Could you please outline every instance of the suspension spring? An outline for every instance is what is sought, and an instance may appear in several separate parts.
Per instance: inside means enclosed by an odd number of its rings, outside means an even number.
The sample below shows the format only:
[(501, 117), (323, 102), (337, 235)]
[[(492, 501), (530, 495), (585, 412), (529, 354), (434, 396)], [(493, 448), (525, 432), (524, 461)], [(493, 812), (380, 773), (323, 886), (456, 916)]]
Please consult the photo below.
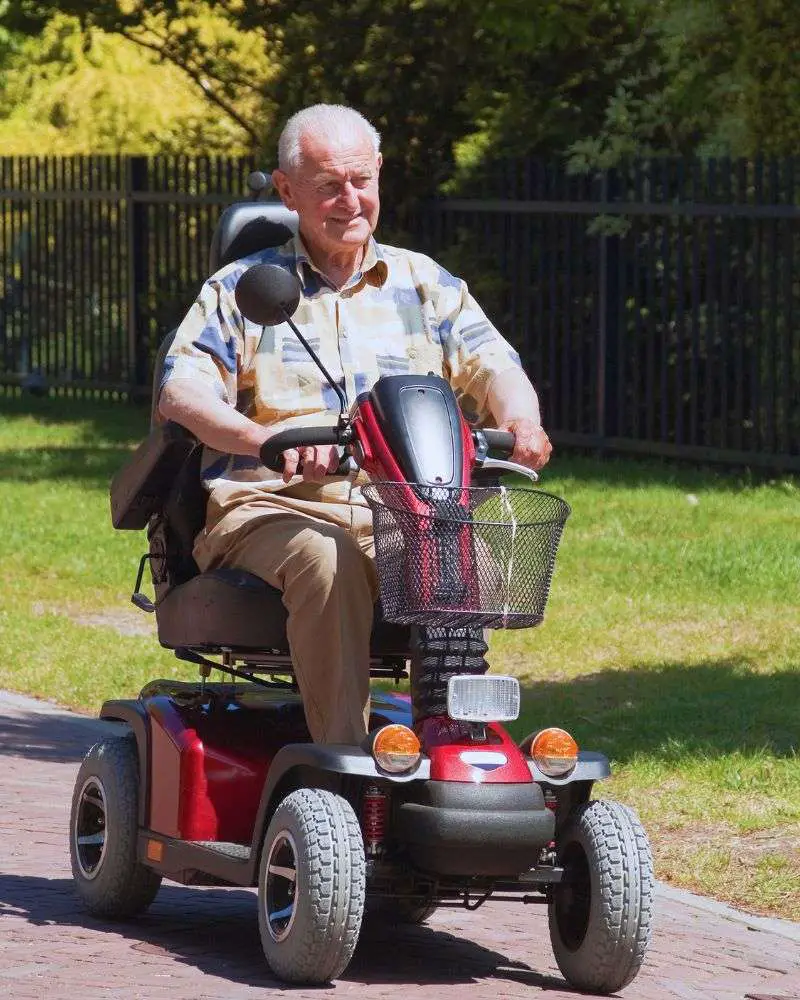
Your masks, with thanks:
[(376, 784), (371, 784), (366, 787), (362, 800), (361, 822), (366, 854), (368, 858), (376, 858), (383, 854), (388, 824), (389, 797), (386, 791)]

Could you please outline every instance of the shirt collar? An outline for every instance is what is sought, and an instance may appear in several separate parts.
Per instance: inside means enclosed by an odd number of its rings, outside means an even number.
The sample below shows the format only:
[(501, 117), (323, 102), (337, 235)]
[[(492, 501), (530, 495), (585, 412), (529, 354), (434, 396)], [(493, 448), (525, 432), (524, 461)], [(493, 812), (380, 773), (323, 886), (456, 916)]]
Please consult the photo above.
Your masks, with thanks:
[[(380, 246), (372, 236), (368, 241), (360, 270), (353, 278), (344, 291), (352, 292), (364, 282), (376, 287), (382, 287), (388, 278), (388, 266), (384, 258)], [(294, 253), (296, 272), (302, 288), (306, 292), (307, 286), (316, 284), (318, 279), (312, 278), (312, 272), (324, 281), (324, 277), (312, 260), (299, 233), (295, 233), (289, 243)]]

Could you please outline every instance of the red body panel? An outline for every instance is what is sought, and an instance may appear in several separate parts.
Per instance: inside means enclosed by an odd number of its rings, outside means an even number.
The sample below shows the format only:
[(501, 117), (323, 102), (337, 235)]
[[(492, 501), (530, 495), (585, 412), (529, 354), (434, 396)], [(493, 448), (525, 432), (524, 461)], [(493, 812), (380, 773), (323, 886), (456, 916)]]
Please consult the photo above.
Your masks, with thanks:
[[(150, 802), (149, 829), (163, 835), (187, 841), (218, 841), (250, 844), (256, 817), (268, 769), (275, 755), (285, 744), (310, 741), (299, 696), (288, 691), (254, 690), (244, 695), (187, 704), (163, 694), (145, 699), (150, 719)], [(371, 728), (394, 721), (410, 724), (410, 705), (407, 698), (374, 692)]]
[(256, 815), (268, 767), (277, 750), (286, 742), (303, 742), (309, 739), (300, 710), (289, 729), (275, 725), (282, 709), (277, 705), (268, 713), (240, 708), (233, 703), (210, 710), (204, 705), (191, 706), (181, 705), (166, 697), (157, 697), (147, 702), (151, 720), (151, 776), (150, 828), (158, 833), (185, 840), (210, 840), (249, 843), (252, 837)]
[(423, 721), (421, 739), (431, 762), (430, 776), (432, 780), (477, 783), (530, 783), (532, 778), (525, 756), (503, 727), (496, 723), (489, 723), (486, 727), (486, 740), (480, 742), (470, 739), (463, 723), (453, 721), (447, 717), (433, 717)]

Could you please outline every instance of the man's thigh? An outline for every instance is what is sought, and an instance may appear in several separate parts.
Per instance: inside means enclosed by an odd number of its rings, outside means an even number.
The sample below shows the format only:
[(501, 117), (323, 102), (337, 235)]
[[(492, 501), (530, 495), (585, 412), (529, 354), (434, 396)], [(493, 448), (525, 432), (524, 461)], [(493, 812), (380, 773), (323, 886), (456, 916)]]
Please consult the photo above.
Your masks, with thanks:
[(364, 572), (377, 595), (370, 522), (363, 509), (354, 513), (348, 504), (306, 504), (299, 510), (285, 503), (267, 501), (242, 505), (229, 512), (197, 540), (195, 558), (202, 571), (222, 567), (236, 567), (253, 573), (272, 585), (284, 590), (287, 574), (294, 576), (311, 567), (324, 574)]

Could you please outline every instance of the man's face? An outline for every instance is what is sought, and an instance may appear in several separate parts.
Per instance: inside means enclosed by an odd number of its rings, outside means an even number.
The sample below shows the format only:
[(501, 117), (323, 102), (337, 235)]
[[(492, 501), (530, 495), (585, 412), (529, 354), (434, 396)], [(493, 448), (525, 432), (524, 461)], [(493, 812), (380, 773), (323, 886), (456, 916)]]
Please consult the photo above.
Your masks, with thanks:
[(304, 135), (301, 141), (301, 163), (289, 171), (274, 170), (273, 181), (285, 205), (299, 213), (301, 233), (309, 250), (330, 254), (355, 251), (367, 241), (377, 225), (379, 210), (378, 178), (381, 162), (380, 154), (376, 155), (368, 136), (357, 133), (348, 138), (335, 138)]

